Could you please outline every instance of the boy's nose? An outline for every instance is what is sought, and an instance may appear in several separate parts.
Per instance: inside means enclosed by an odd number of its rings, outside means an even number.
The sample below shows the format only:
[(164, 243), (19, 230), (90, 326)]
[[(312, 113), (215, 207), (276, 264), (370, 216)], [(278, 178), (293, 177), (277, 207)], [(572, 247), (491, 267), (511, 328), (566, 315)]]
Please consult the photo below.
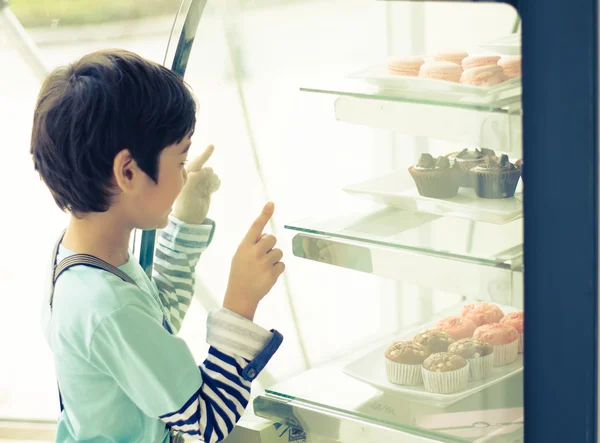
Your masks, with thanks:
[(183, 172), (184, 186), (187, 183), (188, 175), (187, 171), (184, 167)]

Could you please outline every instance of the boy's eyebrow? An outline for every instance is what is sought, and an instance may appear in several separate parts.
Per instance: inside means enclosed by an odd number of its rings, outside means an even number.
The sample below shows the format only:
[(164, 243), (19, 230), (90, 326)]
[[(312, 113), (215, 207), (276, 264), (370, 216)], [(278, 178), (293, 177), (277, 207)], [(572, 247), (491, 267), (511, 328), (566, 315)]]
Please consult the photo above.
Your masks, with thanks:
[(181, 153), (182, 154), (184, 154), (188, 152), (191, 146), (191, 142), (187, 144)]

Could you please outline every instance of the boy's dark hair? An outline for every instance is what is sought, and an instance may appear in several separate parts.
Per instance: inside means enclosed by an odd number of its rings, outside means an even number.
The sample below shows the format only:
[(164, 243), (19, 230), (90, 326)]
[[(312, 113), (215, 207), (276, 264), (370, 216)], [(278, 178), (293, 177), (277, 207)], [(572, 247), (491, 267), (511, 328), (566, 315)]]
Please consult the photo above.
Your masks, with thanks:
[(34, 115), (31, 150), (35, 168), (49, 188), (58, 206), (76, 215), (92, 212), (104, 212), (109, 208), (112, 195), (114, 157), (122, 150), (127, 148), (140, 168), (157, 183), (159, 156), (163, 149), (182, 140), (195, 126), (196, 103), (191, 92), (181, 77), (168, 69), (128, 51), (120, 50), (105, 50), (86, 55), (75, 63), (56, 69), (46, 78), (39, 94)]

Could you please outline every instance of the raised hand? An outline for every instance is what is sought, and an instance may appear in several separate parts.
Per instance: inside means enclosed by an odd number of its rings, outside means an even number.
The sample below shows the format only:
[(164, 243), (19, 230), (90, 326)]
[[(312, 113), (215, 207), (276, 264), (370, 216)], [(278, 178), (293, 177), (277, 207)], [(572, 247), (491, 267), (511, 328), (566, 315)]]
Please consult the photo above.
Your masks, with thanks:
[(187, 173), (187, 181), (176, 201), (173, 213), (175, 217), (184, 222), (192, 224), (200, 224), (206, 219), (210, 205), (211, 195), (219, 189), (221, 183), (219, 178), (214, 172), (212, 168), (204, 166), (211, 156), (214, 150), (214, 146), (210, 144), (201, 155), (192, 161), (186, 169)]
[(228, 309), (251, 320), (261, 299), (269, 292), (285, 269), (285, 264), (281, 261), (284, 253), (279, 249), (274, 248), (277, 241), (274, 235), (266, 235), (262, 234), (274, 211), (274, 203), (267, 203), (258, 217), (253, 223), (238, 248), (232, 260), (228, 285), (223, 306)]

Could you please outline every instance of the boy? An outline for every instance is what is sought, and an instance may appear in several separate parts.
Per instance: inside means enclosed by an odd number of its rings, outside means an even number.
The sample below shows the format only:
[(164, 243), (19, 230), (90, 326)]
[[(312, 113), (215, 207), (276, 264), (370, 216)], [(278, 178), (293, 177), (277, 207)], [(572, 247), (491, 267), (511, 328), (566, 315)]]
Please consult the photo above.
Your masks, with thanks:
[[(234, 255), (222, 309), (209, 313), (207, 342), (211, 345), (207, 359), (198, 367), (185, 343), (176, 336), (194, 293), (194, 268), (213, 235), (214, 223), (206, 218), (211, 195), (221, 184), (212, 169), (203, 167), (213, 151), (212, 145), (185, 169), (195, 123), (196, 102), (181, 78), (167, 69), (122, 49), (93, 53), (50, 74), (42, 86), (35, 110), (31, 147), (34, 164), (61, 209), (71, 213), (70, 223), (52, 258), (55, 267), (44, 304), (43, 322), (45, 334), (53, 353), (63, 409), (58, 424), (56, 442), (176, 442), (184, 434), (213, 443), (227, 437), (248, 403), (251, 383), (281, 344), (282, 336), (276, 331), (267, 331), (252, 322), (259, 301), (269, 292), (285, 268), (274, 236), (261, 234), (274, 210), (272, 203), (267, 204), (248, 232)], [(153, 276), (150, 280), (127, 250), (132, 229), (162, 229), (156, 252)]]

